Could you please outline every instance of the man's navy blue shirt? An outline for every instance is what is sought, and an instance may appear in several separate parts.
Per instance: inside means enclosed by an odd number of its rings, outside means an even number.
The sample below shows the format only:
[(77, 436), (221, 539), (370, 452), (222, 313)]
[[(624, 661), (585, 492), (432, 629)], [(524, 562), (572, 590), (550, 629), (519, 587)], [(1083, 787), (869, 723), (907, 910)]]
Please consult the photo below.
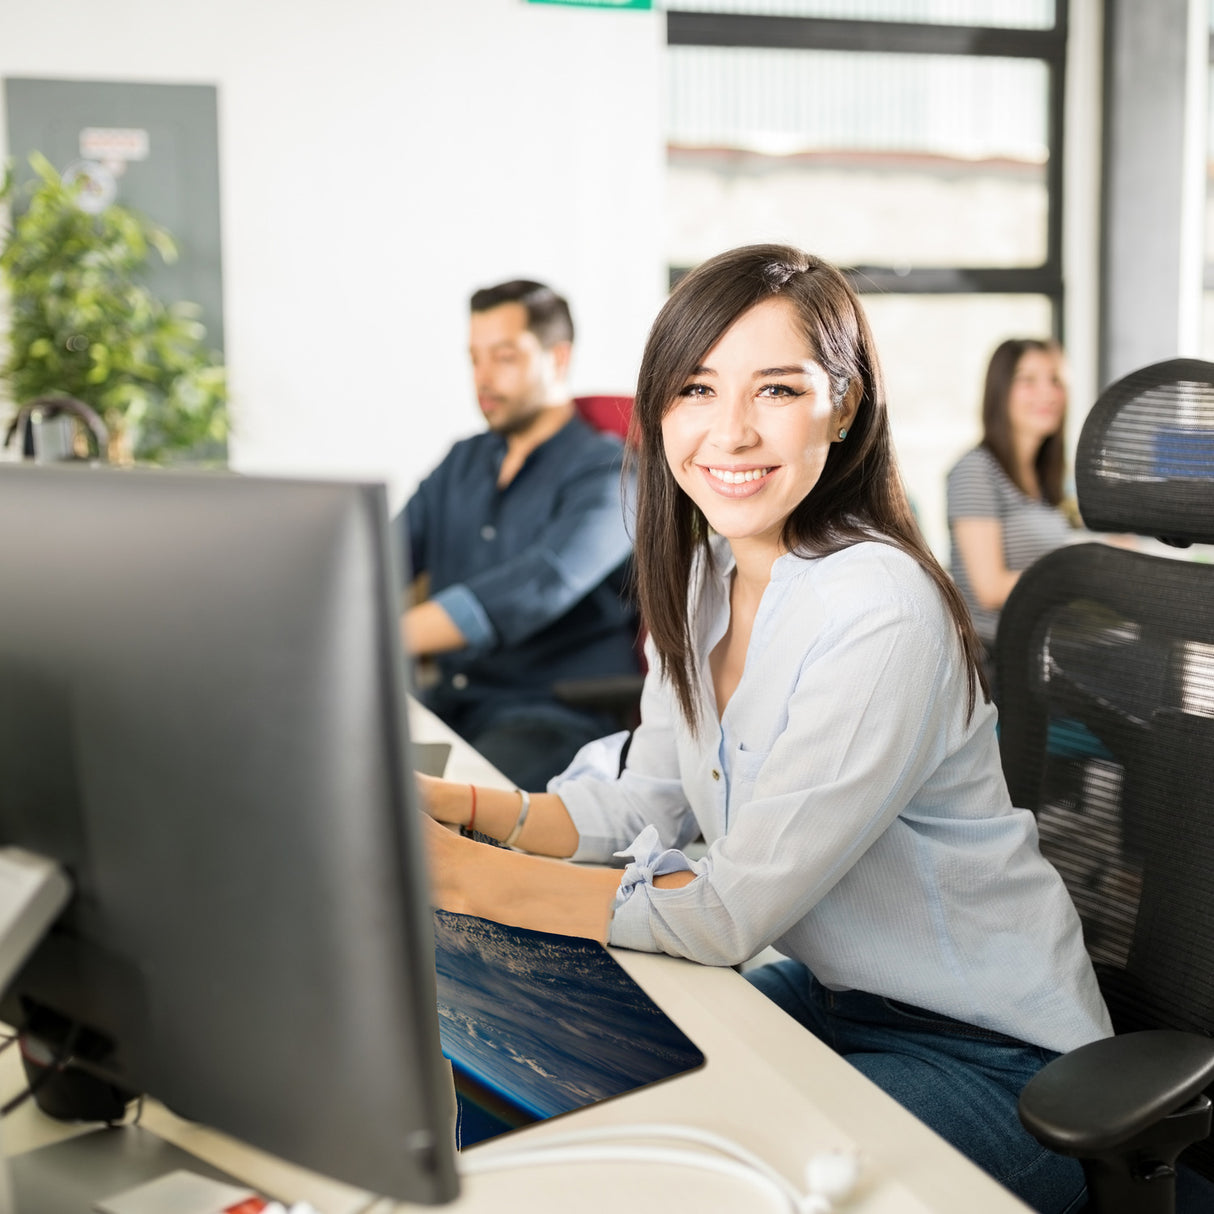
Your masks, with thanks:
[(489, 431), (457, 443), (412, 496), (396, 523), (409, 575), (429, 574), (430, 595), (444, 607), (469, 642), (465, 649), (437, 656), (439, 683), (422, 694), (423, 701), (459, 732), (476, 731), (516, 707), (552, 701), (551, 686), (556, 680), (636, 672), (637, 619), (624, 587), (632, 548), (622, 497), (622, 445), (617, 438), (595, 431), (576, 416), (531, 453), (509, 485), (500, 490), (496, 483), (507, 445), (503, 436)]

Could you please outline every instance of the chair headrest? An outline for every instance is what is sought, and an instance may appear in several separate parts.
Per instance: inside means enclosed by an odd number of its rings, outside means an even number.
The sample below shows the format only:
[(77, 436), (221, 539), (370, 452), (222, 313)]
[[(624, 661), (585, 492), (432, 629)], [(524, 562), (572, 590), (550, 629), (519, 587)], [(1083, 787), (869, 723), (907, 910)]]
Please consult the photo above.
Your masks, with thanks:
[(1214, 542), (1214, 362), (1179, 358), (1148, 365), (1121, 378), (1102, 392), (1084, 422), (1077, 449), (1075, 475), (1079, 510), (1090, 530), (1151, 535), (1178, 546)]

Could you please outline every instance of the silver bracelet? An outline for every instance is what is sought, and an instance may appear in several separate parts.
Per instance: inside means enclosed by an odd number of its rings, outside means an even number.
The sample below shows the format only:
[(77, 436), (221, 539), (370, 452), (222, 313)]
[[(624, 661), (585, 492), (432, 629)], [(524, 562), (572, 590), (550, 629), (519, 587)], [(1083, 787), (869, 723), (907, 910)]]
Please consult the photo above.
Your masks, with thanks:
[(521, 799), (521, 808), (517, 820), (509, 834), (503, 841), (505, 847), (514, 847), (522, 831), (528, 816), (531, 800), (530, 794), (522, 789), (515, 789)]

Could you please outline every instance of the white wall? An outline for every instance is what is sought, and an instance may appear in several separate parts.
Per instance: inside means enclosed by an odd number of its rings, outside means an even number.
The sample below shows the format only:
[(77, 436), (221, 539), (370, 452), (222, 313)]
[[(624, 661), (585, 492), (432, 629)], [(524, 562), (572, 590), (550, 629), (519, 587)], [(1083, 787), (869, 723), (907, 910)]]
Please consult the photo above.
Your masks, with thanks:
[(665, 23), (658, 13), (563, 8), (514, 0), (109, 0), (41, 0), (36, 4), (0, 4), (0, 77), (207, 83), (218, 85), (226, 351), (233, 405), (232, 464), (241, 470), (368, 477), (386, 480), (398, 502), (456, 438), (480, 428), (465, 357), (467, 297), (474, 288), (516, 275), (544, 279), (569, 296), (579, 329), (574, 368), (575, 391), (630, 391), (646, 330), (665, 293), (661, 58)]
[[(226, 338), (234, 410), (233, 464), (244, 470), (364, 476), (387, 480), (398, 502), (456, 438), (479, 428), (465, 354), (467, 295), (477, 287), (514, 275), (544, 278), (570, 296), (580, 331), (574, 366), (575, 391), (629, 390), (649, 322), (665, 294), (663, 14), (569, 8), (512, 0), (289, 0), (42, 0), (36, 5), (0, 0), (0, 76), (213, 83), (219, 90)], [(1095, 392), (1101, 6), (1097, 0), (1072, 0), (1067, 140), (1066, 328), (1072, 375), (1071, 444)], [(939, 473), (908, 444), (902, 454), (908, 479), (938, 485)]]

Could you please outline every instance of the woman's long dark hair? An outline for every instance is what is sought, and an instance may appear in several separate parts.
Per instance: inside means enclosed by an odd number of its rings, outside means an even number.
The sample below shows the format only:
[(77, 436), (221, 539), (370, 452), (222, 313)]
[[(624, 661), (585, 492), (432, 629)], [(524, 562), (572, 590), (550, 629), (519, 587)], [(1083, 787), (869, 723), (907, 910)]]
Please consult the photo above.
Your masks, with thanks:
[(1037, 485), (1023, 484), (1015, 454), (1009, 405), (1013, 380), (1021, 360), (1027, 352), (1036, 351), (1062, 358), (1061, 346), (1051, 340), (1028, 338), (1014, 338), (1003, 341), (994, 351), (988, 365), (983, 394), (983, 445), (988, 449), (1011, 480), (1029, 497), (1040, 497), (1050, 505), (1057, 506), (1062, 502), (1065, 467), (1065, 413), (1057, 431), (1042, 441), (1034, 462)]
[(803, 554), (826, 555), (866, 540), (884, 541), (910, 554), (936, 583), (954, 623), (969, 671), (968, 711), (972, 712), (979, 685), (989, 698), (979, 659), (981, 648), (964, 601), (921, 537), (905, 493), (892, 448), (882, 378), (868, 324), (854, 292), (838, 269), (793, 247), (765, 244), (733, 249), (702, 264), (679, 282), (652, 325), (640, 368), (632, 422), (638, 472), (635, 560), (642, 613), (664, 672), (671, 681), (685, 719), (694, 730), (699, 725), (698, 686), (687, 595), (696, 555), (709, 559), (707, 518), (676, 483), (663, 450), (662, 419), (707, 353), (741, 314), (766, 299), (783, 298), (793, 305), (814, 358), (829, 375), (834, 401), (859, 390), (859, 399), (845, 440), (831, 444), (820, 479), (785, 521), (782, 539), (788, 550)]

